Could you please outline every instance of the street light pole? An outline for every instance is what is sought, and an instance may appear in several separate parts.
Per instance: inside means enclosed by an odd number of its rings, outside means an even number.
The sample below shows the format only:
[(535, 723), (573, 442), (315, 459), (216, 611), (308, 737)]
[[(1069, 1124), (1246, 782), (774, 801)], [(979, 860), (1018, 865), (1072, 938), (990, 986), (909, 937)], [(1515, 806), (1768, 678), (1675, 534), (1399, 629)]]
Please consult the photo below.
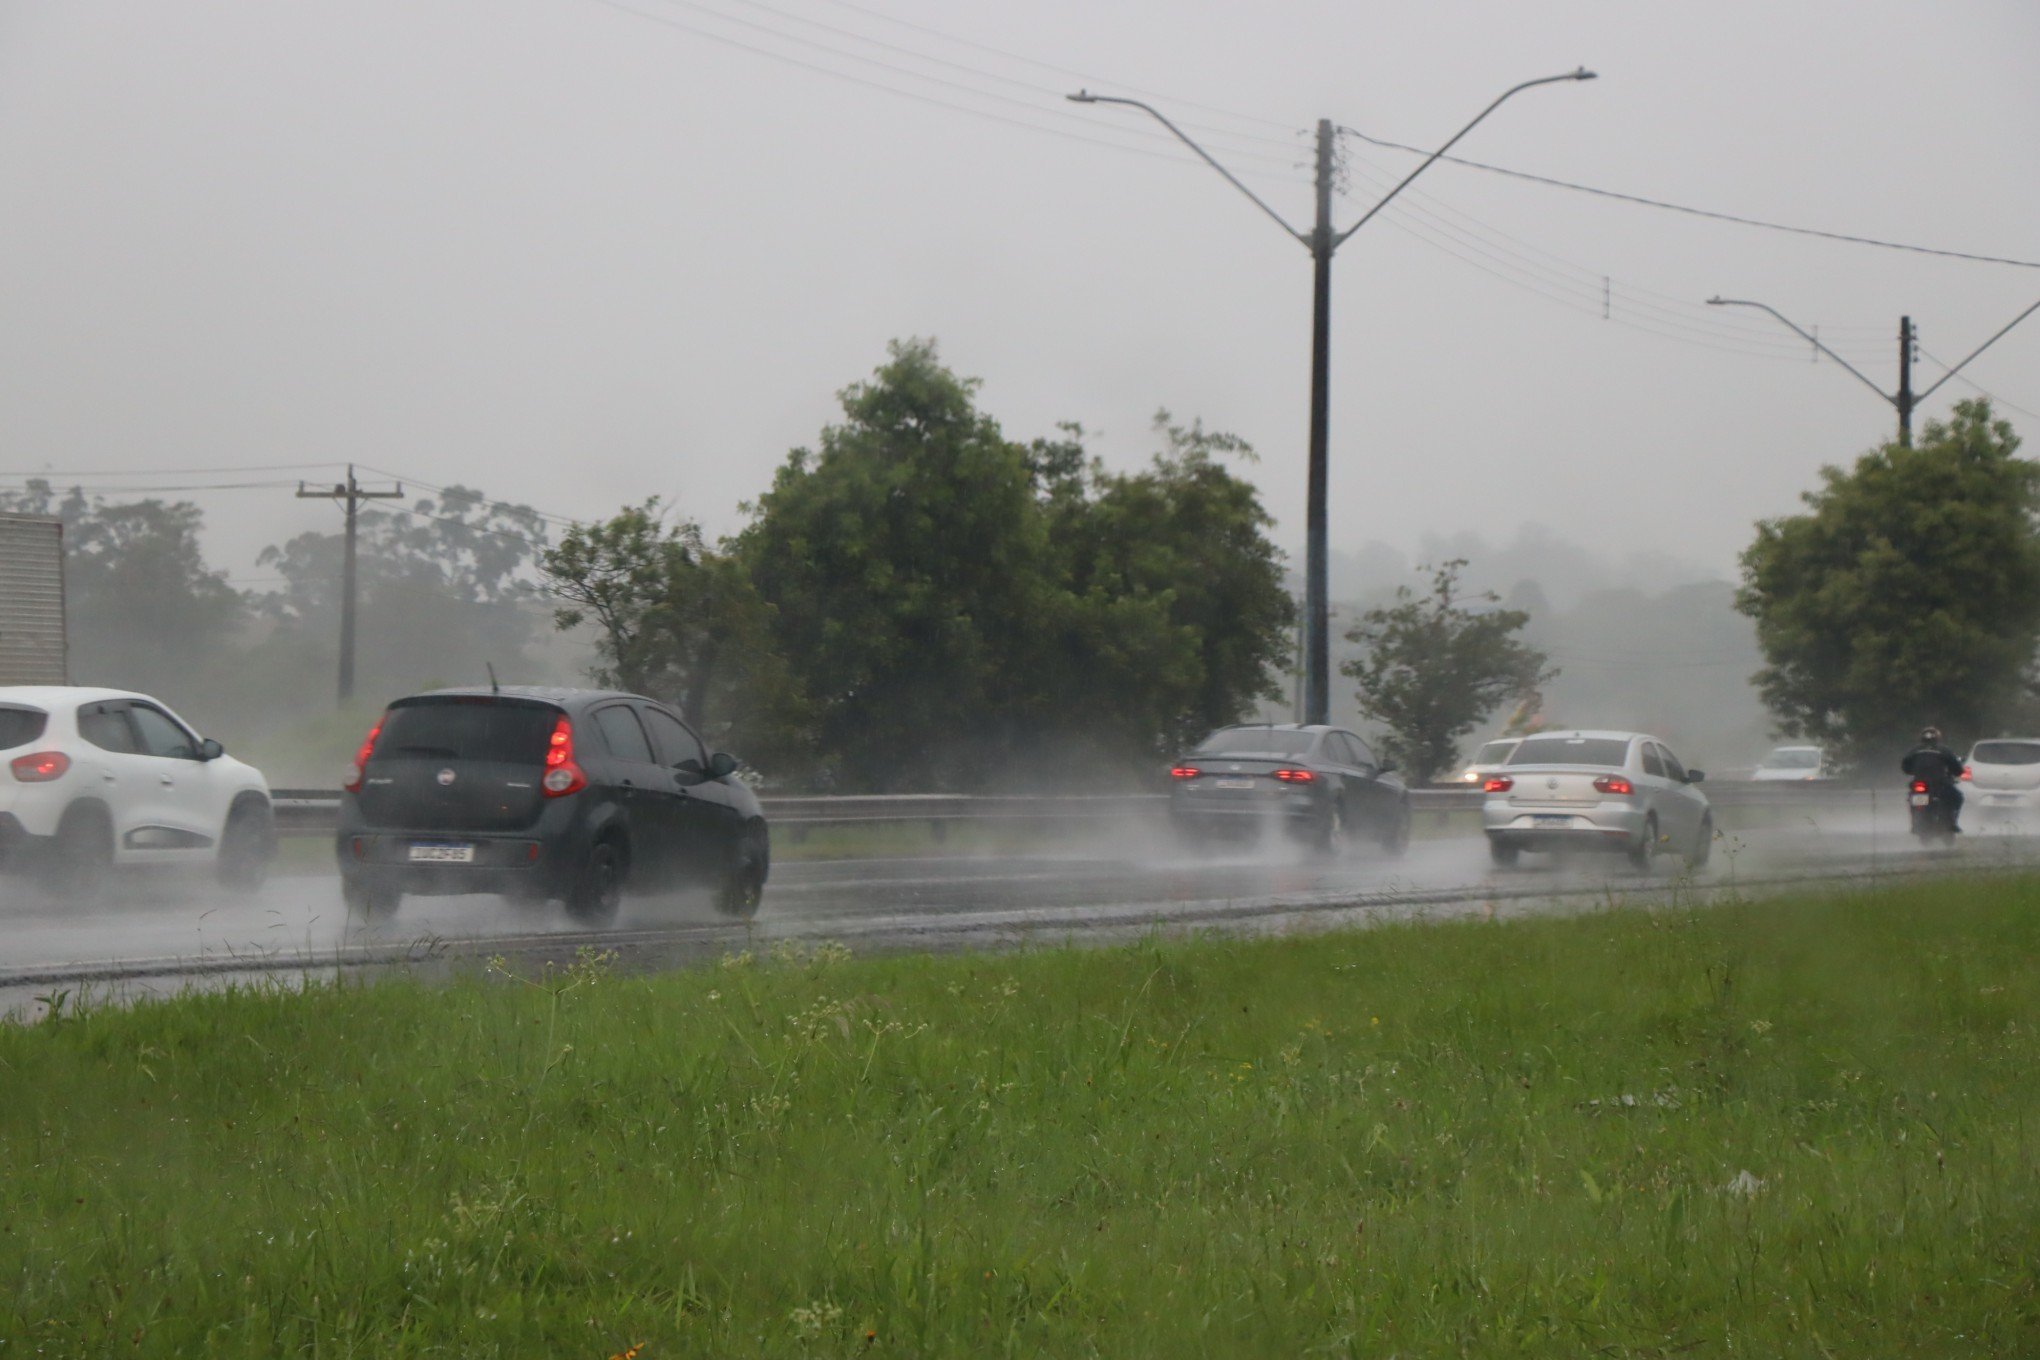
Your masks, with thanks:
[(1299, 231), (1165, 116), (1143, 101), (1081, 91), (1067, 96), (1072, 102), (1126, 105), (1150, 114), (1308, 250), (1313, 258), (1313, 340), (1306, 523), (1304, 721), (1318, 725), (1328, 721), (1330, 688), (1327, 518), (1330, 303), (1331, 260), (1337, 249), (1502, 103), (1521, 91), (1544, 84), (1595, 79), (1595, 74), (1582, 67), (1570, 73), (1525, 81), (1503, 92), (1343, 232), (1335, 232), (1330, 222), (1336, 129), (1330, 120), (1320, 120), (1317, 127), (1314, 228), (1308, 233)]
[(1912, 354), (1916, 344), (1916, 332), (1909, 316), (1901, 316), (1899, 332), (1899, 385), (1896, 393), (1887, 393), (1880, 386), (1819, 341), (1818, 337), (1802, 328), (1765, 303), (1717, 296), (1708, 299), (1708, 305), (1749, 307), (1765, 312), (1803, 338), (1895, 408), (1898, 421), (1898, 442), (1901, 447), (1912, 447), (1912, 416), (1916, 406), (2018, 324), (2040, 308), (2040, 299), (2030, 305), (1922, 392), (1914, 394), (1911, 374)]

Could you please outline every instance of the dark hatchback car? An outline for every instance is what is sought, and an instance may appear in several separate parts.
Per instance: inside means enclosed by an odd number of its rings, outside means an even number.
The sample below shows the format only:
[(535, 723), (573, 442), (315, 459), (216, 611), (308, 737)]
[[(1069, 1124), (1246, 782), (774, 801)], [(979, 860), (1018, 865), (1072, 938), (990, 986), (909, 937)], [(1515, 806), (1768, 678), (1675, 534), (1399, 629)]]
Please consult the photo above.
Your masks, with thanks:
[(1355, 733), (1334, 727), (1287, 724), (1234, 726), (1218, 730), (1171, 768), (1170, 818), (1180, 836), (1199, 845), (1214, 837), (1252, 837), (1276, 827), (1330, 855), (1342, 855), (1358, 842), (1371, 842), (1393, 856), (1405, 849), (1411, 825), (1408, 789)]
[(557, 900), (577, 919), (600, 923), (614, 917), (624, 892), (706, 883), (723, 913), (746, 918), (756, 910), (769, 870), (769, 836), (758, 799), (733, 776), (737, 762), (725, 753), (712, 753), (679, 717), (657, 702), (631, 694), (591, 690), (507, 687), (434, 691), (394, 701), (364, 742), (345, 781), (335, 850), (349, 908), (368, 916), (394, 912), (404, 895), (494, 893), (528, 901)]

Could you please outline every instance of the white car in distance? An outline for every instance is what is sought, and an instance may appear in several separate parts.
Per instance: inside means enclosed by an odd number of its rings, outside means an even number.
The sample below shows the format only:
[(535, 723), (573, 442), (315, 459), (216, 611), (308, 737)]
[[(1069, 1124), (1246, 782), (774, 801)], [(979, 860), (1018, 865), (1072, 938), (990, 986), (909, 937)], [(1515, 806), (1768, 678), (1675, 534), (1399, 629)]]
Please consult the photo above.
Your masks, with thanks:
[(1612, 731), (1545, 732), (1524, 738), (1498, 773), (1484, 781), (1483, 824), (1495, 864), (1512, 865), (1523, 851), (1609, 851), (1625, 853), (1636, 868), (1647, 870), (1658, 853), (1679, 854), (1695, 870), (1708, 862), (1714, 831), (1709, 802), (1696, 786), (1705, 773), (1686, 769), (1663, 742), (1647, 734)]
[(1965, 813), (1975, 823), (2025, 821), (2040, 816), (2040, 738), (2002, 738), (1978, 742), (1971, 750), (1962, 777), (1965, 788)]
[(84, 687), (0, 687), (0, 861), (0, 869), (38, 871), (58, 890), (80, 895), (93, 894), (113, 866), (200, 866), (212, 869), (222, 884), (243, 890), (261, 885), (274, 854), (275, 836), (269, 791), (261, 772), (225, 754), (219, 742), (202, 738), (167, 707), (144, 693)]
[(1772, 782), (1818, 781), (1829, 778), (1824, 751), (1820, 747), (1808, 745), (1784, 745), (1773, 748), (1750, 774), (1751, 781)]
[(1473, 753), (1457, 778), (1457, 782), (1479, 784), (1498, 772), (1509, 756), (1520, 743), (1521, 738), (1497, 738), (1486, 742)]

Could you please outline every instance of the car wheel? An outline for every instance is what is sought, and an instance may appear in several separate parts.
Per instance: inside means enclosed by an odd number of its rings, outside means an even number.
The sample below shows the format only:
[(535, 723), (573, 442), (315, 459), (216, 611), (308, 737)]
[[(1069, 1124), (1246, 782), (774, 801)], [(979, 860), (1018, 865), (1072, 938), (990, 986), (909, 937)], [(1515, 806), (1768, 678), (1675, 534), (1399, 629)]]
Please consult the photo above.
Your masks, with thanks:
[(1401, 802), (1382, 837), (1381, 847), (1385, 855), (1392, 858), (1400, 857), (1407, 849), (1411, 833), (1412, 814), (1408, 802)]
[(628, 856), (620, 841), (613, 836), (606, 836), (595, 844), (564, 903), (568, 915), (579, 921), (594, 924), (604, 924), (612, 920), (620, 909), (624, 885), (628, 872)]
[(114, 849), (112, 827), (105, 811), (95, 805), (77, 805), (67, 810), (61, 819), (51, 849), (49, 883), (58, 891), (70, 897), (89, 900), (102, 893), (113, 859)]
[(753, 829), (746, 832), (732, 853), (716, 895), (716, 909), (722, 915), (735, 919), (749, 919), (754, 916), (761, 902), (768, 866), (768, 851), (761, 831)]
[(1652, 863), (1652, 858), (1656, 850), (1659, 837), (1658, 823), (1654, 813), (1647, 816), (1641, 840), (1630, 847), (1627, 852), (1631, 865), (1640, 871), (1648, 872)]
[(401, 905), (403, 895), (400, 889), (369, 885), (353, 879), (342, 878), (342, 898), (350, 916), (366, 921), (384, 920), (394, 916)]
[(1317, 848), (1324, 857), (1336, 859), (1345, 857), (1350, 848), (1351, 835), (1346, 806), (1342, 801), (1335, 801), (1328, 810), (1319, 829)]
[(1517, 865), (1520, 855), (1520, 847), (1490, 837), (1488, 842), (1491, 860), (1496, 866), (1509, 867)]
[(1714, 835), (1714, 829), (1711, 816), (1703, 817), (1693, 848), (1687, 856), (1688, 869), (1697, 870), (1705, 867), (1709, 863)]
[(215, 871), (219, 882), (230, 889), (247, 892), (259, 889), (266, 880), (275, 851), (273, 816), (268, 802), (251, 798), (238, 802), (230, 813), (221, 837)]

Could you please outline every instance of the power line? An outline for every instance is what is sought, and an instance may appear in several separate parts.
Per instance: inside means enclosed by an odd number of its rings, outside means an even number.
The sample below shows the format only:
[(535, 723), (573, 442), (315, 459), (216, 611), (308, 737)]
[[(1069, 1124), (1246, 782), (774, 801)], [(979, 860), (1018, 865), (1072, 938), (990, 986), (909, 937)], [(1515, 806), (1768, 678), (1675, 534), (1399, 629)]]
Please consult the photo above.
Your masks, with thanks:
[[(1963, 374), (1955, 373), (1954, 379), (1987, 398), (1995, 404), (2033, 419), (2040, 420), (2040, 414), (2016, 404), (1994, 393)], [(1945, 371), (1949, 370), (1949, 364), (1922, 346), (1921, 353), (1927, 358)]]
[[(1469, 168), (1567, 190), (1717, 221), (1832, 241), (1958, 260), (2040, 269), (2040, 261), (1929, 247), (1854, 234), (1799, 226), (1681, 204), (1532, 173), (1449, 155), (1440, 159)], [(1430, 155), (1419, 148), (1369, 135), (1344, 124), (1339, 130), (1376, 146), (1413, 154)]]

